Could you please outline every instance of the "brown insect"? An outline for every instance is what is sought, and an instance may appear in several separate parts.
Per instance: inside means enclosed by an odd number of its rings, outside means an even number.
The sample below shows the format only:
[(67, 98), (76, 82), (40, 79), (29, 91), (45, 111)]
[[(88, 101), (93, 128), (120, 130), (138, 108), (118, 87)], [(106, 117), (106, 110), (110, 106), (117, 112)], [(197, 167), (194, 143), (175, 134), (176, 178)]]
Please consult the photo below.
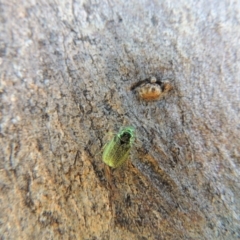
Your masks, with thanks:
[(158, 100), (165, 96), (168, 92), (172, 90), (173, 88), (170, 82), (166, 81), (167, 82), (156, 81), (158, 80), (154, 77), (150, 77), (150, 78), (139, 82), (135, 84), (132, 88), (132, 90), (135, 89), (137, 94), (140, 100), (141, 99), (147, 101), (153, 101)]

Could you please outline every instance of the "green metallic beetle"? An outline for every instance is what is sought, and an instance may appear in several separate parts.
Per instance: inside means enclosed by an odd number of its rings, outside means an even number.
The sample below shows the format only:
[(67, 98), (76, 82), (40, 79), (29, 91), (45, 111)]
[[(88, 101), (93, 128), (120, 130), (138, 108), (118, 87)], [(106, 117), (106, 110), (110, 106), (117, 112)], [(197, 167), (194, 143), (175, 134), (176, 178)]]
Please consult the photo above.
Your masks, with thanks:
[(112, 140), (106, 145), (104, 149), (102, 158), (104, 163), (113, 168), (117, 168), (125, 162), (129, 156), (130, 151), (132, 146), (135, 139), (135, 128), (130, 126), (129, 127), (125, 127), (120, 130), (118, 134), (116, 134)]

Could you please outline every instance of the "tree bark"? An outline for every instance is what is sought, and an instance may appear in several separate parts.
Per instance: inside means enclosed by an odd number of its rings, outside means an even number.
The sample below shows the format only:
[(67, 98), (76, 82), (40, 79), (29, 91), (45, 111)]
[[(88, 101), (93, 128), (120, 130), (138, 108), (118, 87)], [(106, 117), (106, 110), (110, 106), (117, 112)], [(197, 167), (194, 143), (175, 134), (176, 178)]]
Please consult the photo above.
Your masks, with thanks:
[[(183, 0), (165, 1), (138, 0), (126, 1), (74, 1), (54, 0), (26, 1), (2, 0), (0, 4), (0, 68), (1, 72), (0, 93), (0, 152), (0, 239), (200, 239), (240, 239), (240, 137), (239, 113), (240, 103), (240, 45), (240, 6), (238, 1), (187, 1)], [(117, 133), (122, 126), (134, 126), (136, 130), (136, 140), (131, 152), (131, 160), (116, 170), (111, 169), (102, 162), (101, 153), (104, 146), (111, 138), (108, 133)], [(133, 85), (152, 76), (161, 81), (169, 80), (174, 89), (160, 100), (147, 102), (137, 97)]]

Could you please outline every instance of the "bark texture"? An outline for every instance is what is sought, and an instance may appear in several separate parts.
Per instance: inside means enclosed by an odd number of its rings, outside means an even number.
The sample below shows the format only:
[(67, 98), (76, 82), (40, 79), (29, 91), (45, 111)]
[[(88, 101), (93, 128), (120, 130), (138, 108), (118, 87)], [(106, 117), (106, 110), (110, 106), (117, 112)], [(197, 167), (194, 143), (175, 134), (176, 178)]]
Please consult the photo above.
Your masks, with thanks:
[[(195, 239), (240, 239), (240, 124), (239, 120), (240, 100), (240, 5), (238, 0), (212, 1), (203, 0), (197, 1), (175, 0), (171, 1), (137, 0), (90, 1), (44, 0), (34, 1), (0, 0), (0, 145), (0, 239)], [(108, 169), (101, 160), (101, 149), (109, 139), (109, 132), (115, 133), (126, 124), (137, 128), (137, 141), (131, 152), (131, 161), (116, 170)], [(147, 102), (138, 99), (131, 89), (134, 84), (151, 76), (169, 80), (173, 86), (173, 90), (159, 101)]]

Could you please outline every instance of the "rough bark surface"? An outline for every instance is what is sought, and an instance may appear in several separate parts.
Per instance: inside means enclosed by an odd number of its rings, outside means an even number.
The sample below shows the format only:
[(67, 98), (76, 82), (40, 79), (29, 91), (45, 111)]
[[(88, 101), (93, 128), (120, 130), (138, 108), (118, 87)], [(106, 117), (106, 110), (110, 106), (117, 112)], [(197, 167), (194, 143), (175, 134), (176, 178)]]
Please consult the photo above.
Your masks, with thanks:
[[(181, 239), (240, 239), (240, 129), (239, 119), (240, 99), (240, 5), (238, 0), (228, 1), (207, 0), (193, 1), (180, 0), (168, 1), (138, 0), (90, 1), (42, 0), (38, 1), (0, 0), (0, 97), (0, 233), (1, 239)], [(137, 128), (137, 141), (131, 153), (131, 161), (116, 170), (108, 169), (101, 160), (101, 150), (109, 138), (109, 133), (114, 133), (127, 124)], [(146, 102), (138, 99), (131, 87), (137, 82), (154, 75), (159, 79), (168, 79), (175, 89), (160, 101)]]

